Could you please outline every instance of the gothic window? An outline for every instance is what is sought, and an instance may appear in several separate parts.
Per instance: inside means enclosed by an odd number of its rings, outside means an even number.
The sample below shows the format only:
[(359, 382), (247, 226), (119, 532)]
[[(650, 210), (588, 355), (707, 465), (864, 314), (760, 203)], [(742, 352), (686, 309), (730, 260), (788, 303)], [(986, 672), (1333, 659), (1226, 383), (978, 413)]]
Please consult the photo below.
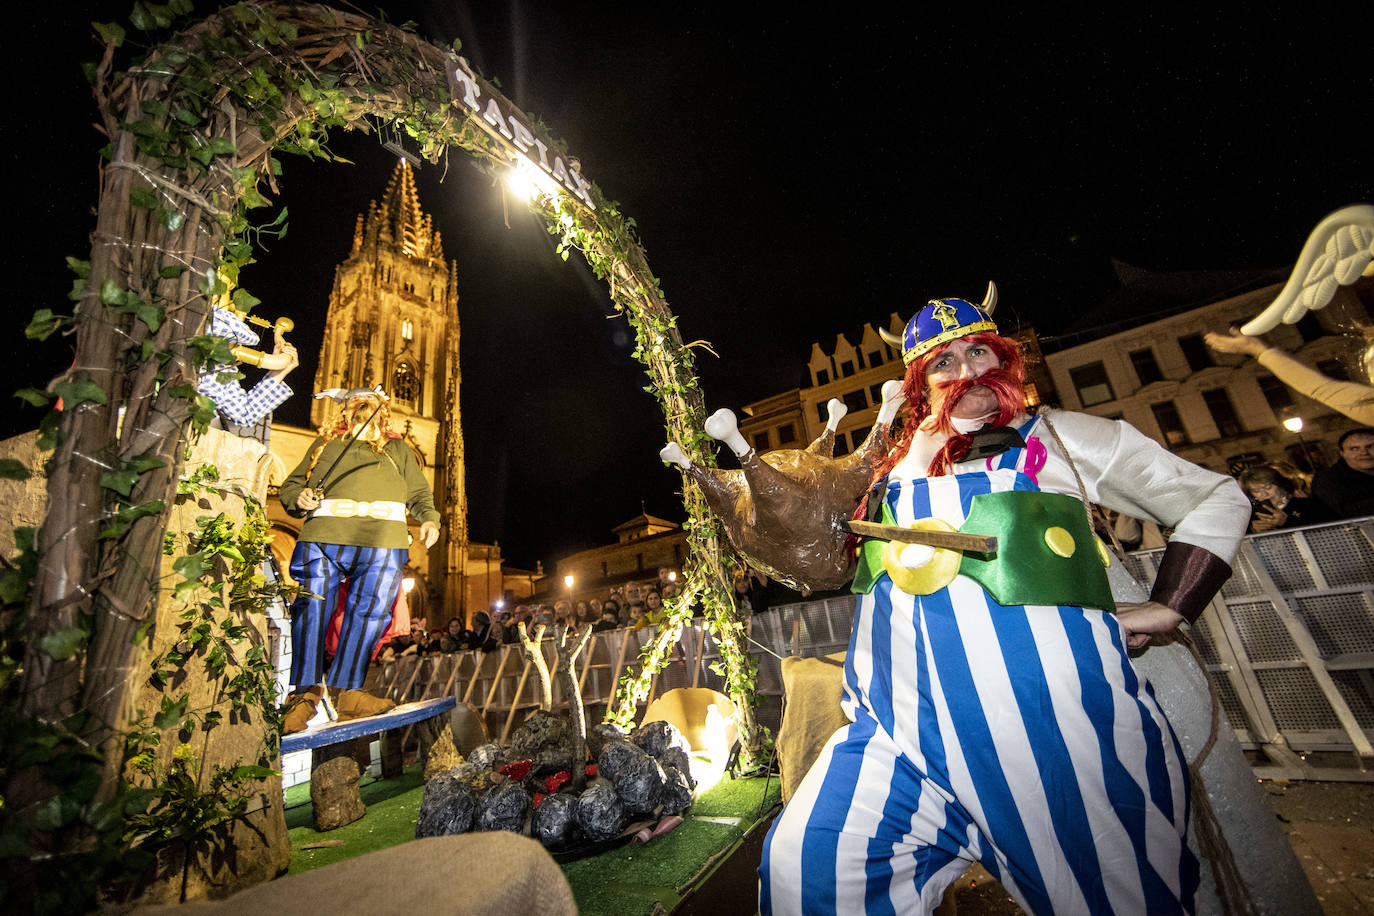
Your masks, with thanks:
[(406, 342), (411, 342), (414, 337), (414, 332), (413, 321), (408, 318), (401, 319), (400, 332), (401, 339)]
[(421, 388), (420, 379), (413, 365), (405, 360), (397, 364), (393, 374), (392, 393), (395, 398), (412, 406), (419, 401)]

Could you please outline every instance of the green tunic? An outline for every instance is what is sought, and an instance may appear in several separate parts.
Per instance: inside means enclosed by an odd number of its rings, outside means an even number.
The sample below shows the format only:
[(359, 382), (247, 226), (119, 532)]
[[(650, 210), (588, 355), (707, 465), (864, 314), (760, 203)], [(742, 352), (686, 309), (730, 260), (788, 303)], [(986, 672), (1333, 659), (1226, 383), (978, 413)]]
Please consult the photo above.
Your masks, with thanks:
[[(360, 440), (347, 445), (347, 452), (323, 482), (326, 498), (400, 502), (405, 504), (408, 514), (422, 522), (439, 524), (440, 516), (435, 508), (431, 490), (410, 447), (398, 439), (388, 439), (380, 456), (370, 444)], [(381, 548), (405, 548), (409, 546), (406, 522), (362, 517), (311, 517), (304, 524), (299, 541)], [(289, 514), (299, 518), (307, 514), (296, 507), (296, 500), (306, 486), (309, 455), (323, 440), (316, 438), (305, 457), (280, 487), (280, 499)], [(332, 466), (345, 447), (345, 438), (328, 442), (316, 464), (315, 475), (319, 475)], [(312, 488), (318, 490), (322, 481), (311, 481)]]

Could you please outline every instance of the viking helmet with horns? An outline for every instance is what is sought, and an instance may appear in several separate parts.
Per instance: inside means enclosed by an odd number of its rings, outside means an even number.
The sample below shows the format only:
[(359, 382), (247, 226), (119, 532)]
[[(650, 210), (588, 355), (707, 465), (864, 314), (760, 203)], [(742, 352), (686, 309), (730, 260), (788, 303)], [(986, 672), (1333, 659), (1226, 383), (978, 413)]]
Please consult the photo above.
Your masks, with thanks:
[(932, 299), (908, 323), (900, 339), (885, 330), (878, 332), (890, 346), (901, 348), (904, 364), (909, 365), (916, 359), (936, 347), (967, 335), (989, 331), (996, 333), (997, 328), (991, 317), (997, 298), (995, 283), (989, 282), (984, 300), (979, 306), (960, 298)]

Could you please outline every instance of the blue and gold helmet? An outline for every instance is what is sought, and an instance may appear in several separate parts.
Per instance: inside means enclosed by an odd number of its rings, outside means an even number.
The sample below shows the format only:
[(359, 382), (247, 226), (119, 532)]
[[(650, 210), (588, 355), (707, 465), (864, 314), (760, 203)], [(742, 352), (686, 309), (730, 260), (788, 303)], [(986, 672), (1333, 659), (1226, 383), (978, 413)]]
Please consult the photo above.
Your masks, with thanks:
[(967, 335), (988, 331), (996, 333), (998, 328), (991, 318), (997, 294), (995, 285), (990, 281), (987, 294), (981, 306), (963, 299), (951, 298), (930, 300), (908, 323), (900, 340), (885, 331), (880, 334), (891, 346), (901, 347), (904, 364), (909, 365), (916, 359), (936, 347)]

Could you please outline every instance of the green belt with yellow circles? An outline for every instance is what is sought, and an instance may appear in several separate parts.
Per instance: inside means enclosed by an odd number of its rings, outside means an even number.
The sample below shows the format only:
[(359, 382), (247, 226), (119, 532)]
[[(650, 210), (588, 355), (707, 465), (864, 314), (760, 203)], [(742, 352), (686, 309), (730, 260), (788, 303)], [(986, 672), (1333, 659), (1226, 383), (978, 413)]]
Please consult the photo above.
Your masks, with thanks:
[[(975, 495), (964, 523), (957, 528), (940, 518), (920, 519), (909, 527), (928, 530), (969, 532), (997, 538), (997, 551), (987, 554), (906, 544), (896, 540), (868, 539), (861, 543), (852, 591), (866, 595), (886, 575), (898, 589), (914, 595), (930, 595), (946, 587), (960, 574), (976, 581), (999, 605), (1066, 605), (1116, 611), (1105, 569), (1114, 559), (1093, 533), (1081, 501), (1071, 496), (1028, 490), (1013, 490)], [(896, 524), (889, 507), (884, 501), (881, 518), (885, 524)]]

